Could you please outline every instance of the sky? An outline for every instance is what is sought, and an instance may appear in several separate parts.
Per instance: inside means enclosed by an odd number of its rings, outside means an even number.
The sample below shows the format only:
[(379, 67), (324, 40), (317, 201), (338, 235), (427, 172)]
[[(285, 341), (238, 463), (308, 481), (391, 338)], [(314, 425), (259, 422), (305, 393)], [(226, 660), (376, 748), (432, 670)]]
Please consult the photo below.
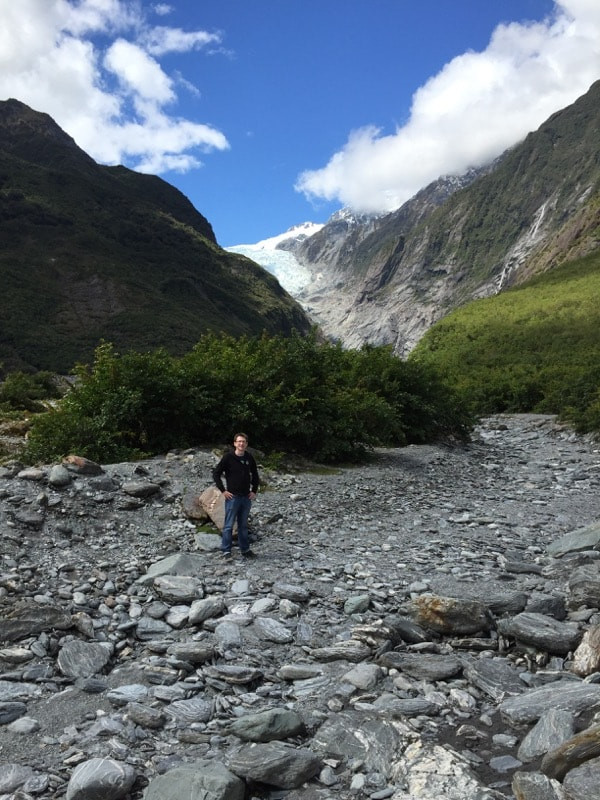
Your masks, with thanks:
[(306, 221), (322, 223), (343, 206), (362, 212), (386, 212), (398, 207), (434, 179), (486, 163), (539, 127), (551, 114), (577, 100), (600, 75), (600, 2), (594, 0), (262, 0), (0, 0), (0, 100), (14, 98), (50, 115), (94, 160), (159, 175), (182, 191), (212, 225), (221, 246), (259, 242)]

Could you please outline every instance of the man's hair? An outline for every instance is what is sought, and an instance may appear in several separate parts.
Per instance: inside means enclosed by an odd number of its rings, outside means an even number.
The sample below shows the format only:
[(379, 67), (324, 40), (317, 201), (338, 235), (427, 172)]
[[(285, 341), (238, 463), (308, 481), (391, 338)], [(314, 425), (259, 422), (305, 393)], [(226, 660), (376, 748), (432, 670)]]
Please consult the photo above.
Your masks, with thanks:
[(248, 438), (247, 434), (243, 433), (244, 432), (239, 432), (234, 435), (233, 440), (234, 442), (240, 437), (244, 438), (246, 441), (247, 442), (249, 441)]

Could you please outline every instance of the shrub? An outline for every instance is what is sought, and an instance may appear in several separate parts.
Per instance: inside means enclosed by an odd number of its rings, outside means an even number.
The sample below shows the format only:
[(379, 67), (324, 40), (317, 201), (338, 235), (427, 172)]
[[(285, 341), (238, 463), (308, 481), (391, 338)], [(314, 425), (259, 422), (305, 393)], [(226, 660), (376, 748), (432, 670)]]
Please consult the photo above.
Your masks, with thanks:
[(471, 420), (431, 367), (403, 363), (387, 348), (365, 348), (360, 351), (344, 351), (339, 345), (320, 341), (315, 330), (309, 335), (242, 337), (208, 334), (185, 356), (175, 359), (162, 350), (146, 353), (117, 354), (110, 343), (97, 348), (93, 365), (76, 367), (76, 385), (55, 410), (33, 422), (27, 453), (36, 461), (53, 458), (75, 451), (92, 459), (106, 462), (161, 452), (169, 448), (221, 442), (238, 430), (247, 430), (260, 449), (302, 455), (321, 462), (355, 461), (365, 457), (373, 446), (428, 440), (444, 434), (467, 436)]

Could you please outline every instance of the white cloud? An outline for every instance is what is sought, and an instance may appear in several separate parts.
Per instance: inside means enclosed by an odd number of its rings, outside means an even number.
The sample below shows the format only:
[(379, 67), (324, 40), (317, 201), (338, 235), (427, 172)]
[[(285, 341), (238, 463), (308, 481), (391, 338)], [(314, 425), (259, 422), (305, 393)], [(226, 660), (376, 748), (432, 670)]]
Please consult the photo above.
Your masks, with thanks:
[(213, 34), (203, 31), (187, 32), (177, 28), (169, 28), (160, 26), (152, 29), (149, 33), (146, 39), (146, 47), (151, 54), (159, 56), (169, 52), (187, 52), (194, 49), (203, 48), (211, 44), (220, 44), (221, 38), (219, 34)]
[[(225, 135), (213, 127), (181, 118), (166, 110), (177, 102), (176, 87), (193, 87), (177, 72), (172, 78), (164, 71), (158, 59), (166, 52), (183, 52), (219, 43), (219, 35), (200, 31), (185, 32), (175, 28), (151, 27), (138, 0), (7, 0), (0, 0), (0, 99), (16, 98), (36, 109), (48, 113), (96, 160), (109, 164), (126, 163), (139, 171), (162, 172), (172, 169), (182, 171), (201, 165), (198, 154), (229, 148)], [(162, 16), (170, 12), (170, 6), (161, 2), (152, 9)]]
[(460, 174), (470, 167), (484, 164), (534, 130), (554, 112), (570, 104), (600, 77), (600, 4), (595, 0), (557, 0), (552, 18), (540, 23), (499, 25), (484, 52), (467, 52), (453, 59), (414, 94), (409, 121), (392, 134), (386, 136), (376, 126), (368, 125), (351, 133), (346, 144), (323, 168), (302, 172), (295, 188), (310, 198), (334, 200), (360, 211), (389, 211), (398, 207), (431, 181), (444, 174)]

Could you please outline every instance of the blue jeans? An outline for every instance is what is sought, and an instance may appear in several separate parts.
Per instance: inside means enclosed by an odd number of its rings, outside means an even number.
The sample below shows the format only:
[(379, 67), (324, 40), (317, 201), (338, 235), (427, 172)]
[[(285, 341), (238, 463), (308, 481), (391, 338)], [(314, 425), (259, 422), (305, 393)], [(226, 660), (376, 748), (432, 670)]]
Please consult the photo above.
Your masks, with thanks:
[(225, 520), (222, 535), (221, 550), (224, 552), (231, 552), (232, 544), (232, 536), (234, 523), (237, 521), (238, 544), (242, 553), (249, 551), (248, 528), (248, 519), (251, 507), (251, 499), (247, 496), (234, 495), (231, 499), (225, 499)]

